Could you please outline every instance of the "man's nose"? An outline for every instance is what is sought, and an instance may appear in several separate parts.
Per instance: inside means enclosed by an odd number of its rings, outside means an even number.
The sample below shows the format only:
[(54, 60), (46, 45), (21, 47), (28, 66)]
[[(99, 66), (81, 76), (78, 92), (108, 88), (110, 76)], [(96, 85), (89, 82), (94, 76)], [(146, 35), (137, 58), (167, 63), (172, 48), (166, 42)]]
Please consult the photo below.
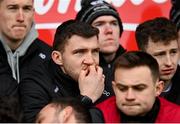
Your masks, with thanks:
[(18, 13), (17, 14), (17, 19), (19, 22), (23, 22), (24, 20), (24, 13), (22, 9), (19, 9)]
[(105, 27), (105, 34), (108, 33), (112, 33), (113, 31), (112, 26), (110, 24), (106, 24)]
[(172, 59), (170, 55), (167, 55), (166, 58), (165, 63), (167, 66), (171, 66), (173, 62), (172, 63)]
[(135, 94), (132, 89), (129, 89), (126, 94), (126, 100), (130, 101), (135, 99)]
[(91, 53), (89, 53), (89, 54), (85, 56), (83, 63), (87, 65), (93, 65), (95, 63), (95, 59)]

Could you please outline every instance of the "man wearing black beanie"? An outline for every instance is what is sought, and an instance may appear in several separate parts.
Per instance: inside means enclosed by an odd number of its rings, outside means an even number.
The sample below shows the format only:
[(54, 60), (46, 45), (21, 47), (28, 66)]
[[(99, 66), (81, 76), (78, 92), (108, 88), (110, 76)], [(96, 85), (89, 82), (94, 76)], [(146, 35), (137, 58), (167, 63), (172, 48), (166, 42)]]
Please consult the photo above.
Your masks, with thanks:
[(121, 36), (123, 31), (123, 27), (121, 19), (117, 11), (113, 6), (106, 2), (102, 0), (82, 0), (81, 3), (82, 9), (77, 13), (76, 20), (82, 21), (92, 25), (93, 26), (99, 29), (100, 33), (99, 34), (100, 54), (100, 65), (103, 69), (103, 72), (105, 76), (105, 89), (101, 97), (97, 102), (97, 104), (102, 102), (108, 98), (114, 95), (114, 92), (112, 88), (113, 72), (113, 68), (114, 60), (119, 56), (126, 51), (119, 43), (119, 39)]

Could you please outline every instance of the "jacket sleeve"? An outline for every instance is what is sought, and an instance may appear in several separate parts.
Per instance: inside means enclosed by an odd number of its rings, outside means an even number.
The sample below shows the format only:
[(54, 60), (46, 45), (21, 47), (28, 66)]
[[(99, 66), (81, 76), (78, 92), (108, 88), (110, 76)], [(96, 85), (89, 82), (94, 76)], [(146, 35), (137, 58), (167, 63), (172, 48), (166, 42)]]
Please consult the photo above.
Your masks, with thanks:
[(92, 123), (104, 123), (104, 121), (105, 123), (103, 114), (98, 108), (92, 107), (88, 109), (90, 110), (89, 111), (91, 116)]
[[(28, 122), (30, 123), (35, 122), (36, 117), (40, 110), (47, 104), (48, 104), (49, 100), (48, 93), (44, 87), (42, 86), (40, 82), (44, 81), (42, 80), (36, 80), (35, 78), (36, 76), (34, 75), (30, 76), (29, 74), (29, 77), (24, 78), (20, 83), (19, 87), (20, 99), (22, 105), (23, 113), (23, 122)], [(44, 83), (45, 85), (45, 82)]]

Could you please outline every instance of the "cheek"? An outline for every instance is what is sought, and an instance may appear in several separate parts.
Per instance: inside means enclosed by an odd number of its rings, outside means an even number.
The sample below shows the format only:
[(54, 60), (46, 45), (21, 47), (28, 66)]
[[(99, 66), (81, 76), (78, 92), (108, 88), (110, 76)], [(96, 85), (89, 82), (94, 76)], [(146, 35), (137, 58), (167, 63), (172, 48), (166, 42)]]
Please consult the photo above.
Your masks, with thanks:
[(99, 65), (99, 55), (95, 56), (94, 60), (96, 65)]
[(117, 100), (120, 101), (124, 98), (124, 93), (120, 92), (116, 87), (114, 90), (115, 95)]
[(178, 62), (180, 58), (179, 53), (174, 57), (174, 60), (175, 64), (178, 64)]

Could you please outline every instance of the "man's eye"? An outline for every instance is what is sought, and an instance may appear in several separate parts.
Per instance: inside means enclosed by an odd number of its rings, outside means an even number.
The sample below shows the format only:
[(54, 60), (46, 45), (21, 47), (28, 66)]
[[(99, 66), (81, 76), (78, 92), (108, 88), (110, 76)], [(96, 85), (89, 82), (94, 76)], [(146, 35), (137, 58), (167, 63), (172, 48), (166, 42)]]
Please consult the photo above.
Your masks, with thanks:
[(113, 24), (111, 25), (118, 26), (118, 22), (116, 21), (111, 23)]
[(117, 86), (117, 87), (120, 91), (124, 92), (129, 88), (121, 86)]
[(28, 11), (32, 11), (33, 9), (34, 8), (27, 6), (29, 7), (24, 7), (23, 10)]
[(97, 50), (93, 50), (93, 54), (99, 54), (99, 49), (95, 49)]
[(11, 10), (15, 10), (19, 8), (15, 6), (14, 6), (9, 6), (8, 9)]
[(143, 86), (137, 86), (133, 88), (137, 91), (141, 91), (145, 89), (147, 87)]
[(175, 55), (179, 52), (176, 50), (174, 50), (170, 52), (171, 55)]
[(102, 25), (101, 23), (97, 23), (92, 26), (97, 27), (98, 27)]

